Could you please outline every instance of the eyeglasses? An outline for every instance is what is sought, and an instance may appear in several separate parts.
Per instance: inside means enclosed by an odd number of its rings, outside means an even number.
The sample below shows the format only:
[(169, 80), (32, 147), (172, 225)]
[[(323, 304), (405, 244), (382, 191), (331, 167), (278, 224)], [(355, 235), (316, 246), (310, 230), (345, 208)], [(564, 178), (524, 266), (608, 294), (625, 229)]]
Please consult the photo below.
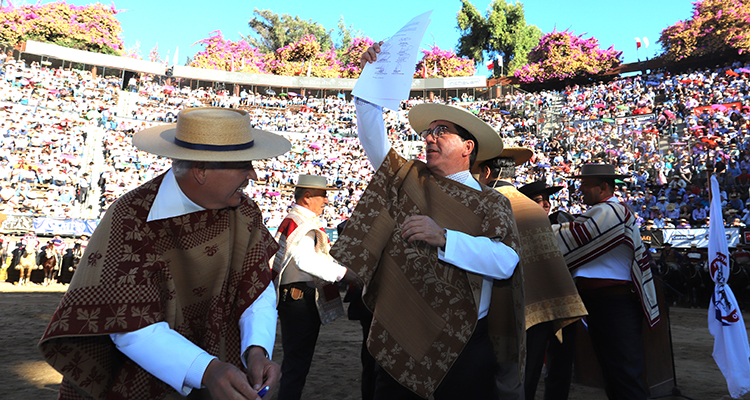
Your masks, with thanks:
[[(443, 125), (438, 125), (433, 128), (428, 128), (420, 133), (420, 137), (424, 140), (426, 140), (428, 136), (432, 136), (433, 140), (437, 140), (445, 134), (453, 134), (458, 135), (458, 133), (449, 131), (450, 127)], [(462, 138), (462, 140), (467, 140), (465, 139)]]

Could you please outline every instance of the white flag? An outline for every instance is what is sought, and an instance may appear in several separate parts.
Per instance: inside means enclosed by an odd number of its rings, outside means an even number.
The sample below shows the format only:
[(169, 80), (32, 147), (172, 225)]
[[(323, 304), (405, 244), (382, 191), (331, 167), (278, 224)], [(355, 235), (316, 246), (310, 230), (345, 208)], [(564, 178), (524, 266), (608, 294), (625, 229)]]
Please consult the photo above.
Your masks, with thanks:
[(725, 234), (719, 187), (716, 177), (711, 176), (711, 197), (708, 254), (710, 273), (715, 285), (714, 291), (708, 309), (708, 328), (715, 340), (713, 352), (713, 358), (726, 379), (729, 392), (733, 398), (738, 398), (750, 391), (750, 347), (745, 326), (739, 306), (733, 293), (727, 282), (729, 271), (729, 259), (728, 246)]
[(647, 37), (643, 37), (643, 42), (644, 48), (648, 48), (649, 44), (649, 41)]

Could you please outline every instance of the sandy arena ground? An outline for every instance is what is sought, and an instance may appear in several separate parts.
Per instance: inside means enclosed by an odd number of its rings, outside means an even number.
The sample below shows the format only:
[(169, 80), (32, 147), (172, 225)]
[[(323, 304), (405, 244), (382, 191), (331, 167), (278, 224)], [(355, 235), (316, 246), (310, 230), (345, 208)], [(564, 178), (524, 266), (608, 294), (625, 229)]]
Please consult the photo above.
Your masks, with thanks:
[[(61, 376), (44, 362), (36, 346), (66, 288), (63, 284), (46, 287), (36, 285), (21, 287), (0, 281), (0, 307), (3, 311), (0, 317), (0, 349), (3, 349), (0, 365), (0, 400), (55, 400)], [(696, 400), (730, 399), (724, 379), (712, 357), (713, 339), (707, 328), (707, 309), (671, 308), (670, 313), (674, 356), (676, 368), (677, 384), (683, 395)], [(361, 331), (358, 322), (341, 318), (322, 328), (314, 360), (303, 395), (304, 400), (350, 400), (359, 399), (359, 347), (361, 343)], [(591, 400), (606, 399), (603, 389), (574, 384), (570, 394), (570, 400)], [(273, 359), (280, 363), (282, 358), (279, 336)], [(750, 317), (750, 313), (743, 309), (746, 322)], [(541, 388), (535, 399), (542, 399)], [(750, 393), (742, 398), (750, 400)], [(679, 397), (665, 397), (670, 400)]]

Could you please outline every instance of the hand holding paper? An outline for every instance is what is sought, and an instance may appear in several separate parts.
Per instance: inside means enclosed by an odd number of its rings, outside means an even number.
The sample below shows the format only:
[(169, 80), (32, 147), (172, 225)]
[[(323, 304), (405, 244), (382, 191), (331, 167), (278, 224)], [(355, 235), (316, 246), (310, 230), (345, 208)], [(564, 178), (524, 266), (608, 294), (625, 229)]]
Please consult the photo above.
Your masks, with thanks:
[(411, 88), (420, 43), (429, 24), (432, 11), (428, 11), (412, 19), (393, 36), (386, 41), (374, 44), (361, 56), (360, 61), (364, 64), (364, 68), (356, 84), (352, 94), (377, 105), (394, 110), (398, 109), (401, 100), (407, 99)]

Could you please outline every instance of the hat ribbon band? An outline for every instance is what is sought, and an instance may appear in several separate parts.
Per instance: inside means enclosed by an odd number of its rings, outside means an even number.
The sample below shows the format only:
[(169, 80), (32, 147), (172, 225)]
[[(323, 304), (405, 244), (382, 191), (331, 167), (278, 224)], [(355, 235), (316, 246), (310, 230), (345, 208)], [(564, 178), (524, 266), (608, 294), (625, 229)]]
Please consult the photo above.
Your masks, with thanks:
[(244, 150), (253, 147), (254, 143), (254, 140), (249, 141), (251, 142), (231, 145), (222, 145), (202, 144), (198, 144), (186, 142), (179, 139), (175, 138), (174, 143), (179, 146), (185, 148), (195, 150), (216, 151), (220, 152), (225, 151), (231, 151)]

